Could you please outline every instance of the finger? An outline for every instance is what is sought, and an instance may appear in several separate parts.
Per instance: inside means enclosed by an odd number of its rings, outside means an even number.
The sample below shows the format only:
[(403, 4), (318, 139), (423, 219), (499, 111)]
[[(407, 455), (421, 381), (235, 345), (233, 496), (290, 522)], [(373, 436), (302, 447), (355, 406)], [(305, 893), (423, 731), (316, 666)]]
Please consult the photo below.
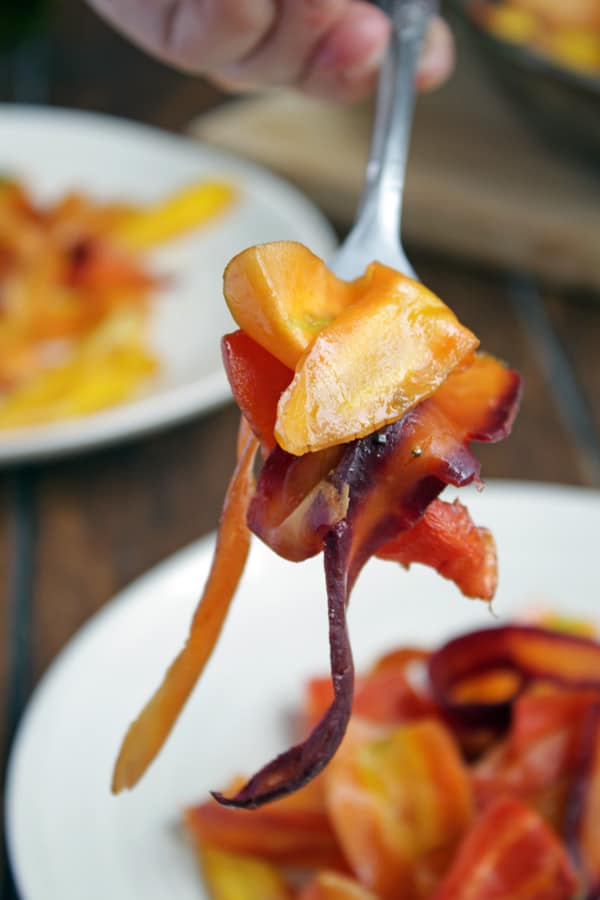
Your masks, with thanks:
[(249, 55), (268, 35), (276, 20), (277, 0), (87, 0), (95, 10), (141, 47), (173, 66), (195, 73), (203, 73)]
[(373, 89), (388, 40), (391, 25), (388, 18), (377, 8), (362, 0), (354, 0), (347, 9), (344, 15), (326, 35), (313, 56), (299, 85), (306, 92), (332, 101), (353, 102), (369, 94)]
[(214, 74), (222, 81), (248, 86), (294, 84), (302, 75), (310, 58), (321, 40), (334, 25), (339, 21), (350, 4), (350, 0), (281, 0), (276, 21), (266, 37), (253, 51), (242, 59)]
[[(373, 16), (378, 11), (363, 2), (354, 2), (344, 18), (328, 34), (313, 58), (301, 86), (307, 93), (331, 100), (345, 102), (354, 102), (370, 94), (373, 90), (389, 34), (389, 22), (383, 24), (381, 16)], [(441, 18), (436, 17), (430, 24), (417, 71), (416, 85), (419, 90), (429, 90), (443, 82), (451, 72), (454, 61), (454, 46), (450, 29)]]
[(455, 56), (454, 49), (454, 43), (450, 29), (446, 22), (437, 16), (430, 24), (417, 72), (417, 89), (424, 91), (432, 89), (440, 85), (449, 75), (453, 69)]

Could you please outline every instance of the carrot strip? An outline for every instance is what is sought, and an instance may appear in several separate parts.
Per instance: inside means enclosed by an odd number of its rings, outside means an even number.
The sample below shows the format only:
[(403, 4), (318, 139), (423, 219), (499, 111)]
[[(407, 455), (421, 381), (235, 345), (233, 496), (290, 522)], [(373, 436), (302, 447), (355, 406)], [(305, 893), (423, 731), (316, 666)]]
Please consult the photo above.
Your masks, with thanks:
[(112, 786), (113, 793), (117, 793), (136, 784), (160, 750), (205, 666), (216, 644), (245, 565), (250, 545), (250, 533), (246, 524), (247, 509), (254, 490), (253, 462), (259, 444), (242, 416), (238, 446), (238, 461), (228, 488), (220, 520), (215, 553), (209, 575), (202, 596), (194, 614), (186, 644), (169, 668), (161, 685), (129, 728), (122, 745), (115, 767)]
[(312, 780), (329, 762), (342, 740), (352, 711), (354, 668), (345, 612), (350, 592), (347, 575), (347, 561), (344, 544), (337, 532), (333, 531), (326, 537), (325, 556), (325, 570), (327, 590), (331, 678), (333, 689), (333, 700), (326, 712), (307, 738), (279, 755), (264, 766), (232, 797), (225, 797), (221, 792), (211, 792), (213, 797), (224, 806), (248, 809), (256, 808), (298, 790)]

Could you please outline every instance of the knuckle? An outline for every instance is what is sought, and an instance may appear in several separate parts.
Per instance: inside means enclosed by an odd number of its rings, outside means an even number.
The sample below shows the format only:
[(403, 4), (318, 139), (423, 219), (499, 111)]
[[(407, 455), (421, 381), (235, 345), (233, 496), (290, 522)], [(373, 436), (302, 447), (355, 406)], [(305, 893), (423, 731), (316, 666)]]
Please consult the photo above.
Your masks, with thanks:
[(200, 72), (229, 61), (234, 61), (241, 57), (260, 41), (264, 33), (270, 27), (274, 13), (273, 0), (193, 0), (171, 0), (165, 7), (162, 18), (161, 41), (163, 53), (185, 67)]
[(214, 4), (218, 15), (232, 36), (253, 41), (259, 39), (272, 26), (276, 12), (274, 3), (270, 0), (233, 0), (217, 0)]

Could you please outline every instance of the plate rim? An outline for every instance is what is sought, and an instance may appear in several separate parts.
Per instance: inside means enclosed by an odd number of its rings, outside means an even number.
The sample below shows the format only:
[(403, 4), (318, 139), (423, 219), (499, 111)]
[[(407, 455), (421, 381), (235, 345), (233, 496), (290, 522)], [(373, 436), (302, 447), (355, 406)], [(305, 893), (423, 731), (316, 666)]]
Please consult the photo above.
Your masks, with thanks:
[[(199, 380), (174, 386), (156, 394), (150, 394), (88, 415), (52, 423), (0, 432), (0, 468), (26, 463), (63, 458), (134, 440), (200, 417), (227, 403), (231, 394), (224, 371), (216, 369)], [(183, 133), (172, 132), (156, 126), (109, 114), (58, 106), (50, 107), (33, 104), (13, 104), (0, 102), (0, 129), (6, 121), (28, 125), (47, 120), (66, 130), (84, 123), (109, 135), (115, 129), (134, 137), (145, 137), (164, 146), (195, 151), (221, 164), (237, 167), (242, 175), (268, 186), (282, 197), (285, 205), (302, 214), (303, 220), (314, 232), (316, 241), (332, 249), (338, 244), (334, 229), (322, 211), (300, 190), (288, 181), (267, 168), (234, 153), (213, 146)]]

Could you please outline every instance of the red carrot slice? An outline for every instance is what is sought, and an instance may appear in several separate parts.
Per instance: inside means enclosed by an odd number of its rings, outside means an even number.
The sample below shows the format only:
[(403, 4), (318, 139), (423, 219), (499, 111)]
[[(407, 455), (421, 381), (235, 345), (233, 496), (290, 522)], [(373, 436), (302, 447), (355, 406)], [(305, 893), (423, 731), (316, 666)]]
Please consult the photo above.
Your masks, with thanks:
[(482, 808), (498, 796), (511, 793), (534, 809), (559, 833), (563, 830), (567, 803), (578, 767), (578, 752), (587, 711), (600, 701), (600, 693), (589, 691), (567, 691), (560, 688), (534, 686), (515, 700), (510, 730), (506, 738), (496, 743), (472, 766), (472, 777), (478, 803)]
[(289, 385), (294, 373), (286, 366), (241, 330), (223, 336), (221, 345), (224, 366), (234, 398), (265, 451), (270, 451), (275, 447), (274, 429), (277, 412), (277, 404), (284, 389)]
[(538, 900), (571, 900), (577, 893), (578, 879), (564, 847), (539, 816), (516, 799), (505, 797), (496, 801), (477, 819), (460, 846), (451, 868), (434, 894), (431, 900)]
[(421, 519), (408, 531), (404, 531), (380, 548), (376, 555), (380, 558), (397, 562), (408, 568), (413, 563), (420, 563), (434, 568), (440, 575), (455, 582), (464, 595), (489, 600), (494, 596), (497, 583), (497, 562), (494, 540), (489, 530), (475, 526), (470, 517), (468, 510), (457, 501), (451, 504), (435, 499), (427, 508)]

